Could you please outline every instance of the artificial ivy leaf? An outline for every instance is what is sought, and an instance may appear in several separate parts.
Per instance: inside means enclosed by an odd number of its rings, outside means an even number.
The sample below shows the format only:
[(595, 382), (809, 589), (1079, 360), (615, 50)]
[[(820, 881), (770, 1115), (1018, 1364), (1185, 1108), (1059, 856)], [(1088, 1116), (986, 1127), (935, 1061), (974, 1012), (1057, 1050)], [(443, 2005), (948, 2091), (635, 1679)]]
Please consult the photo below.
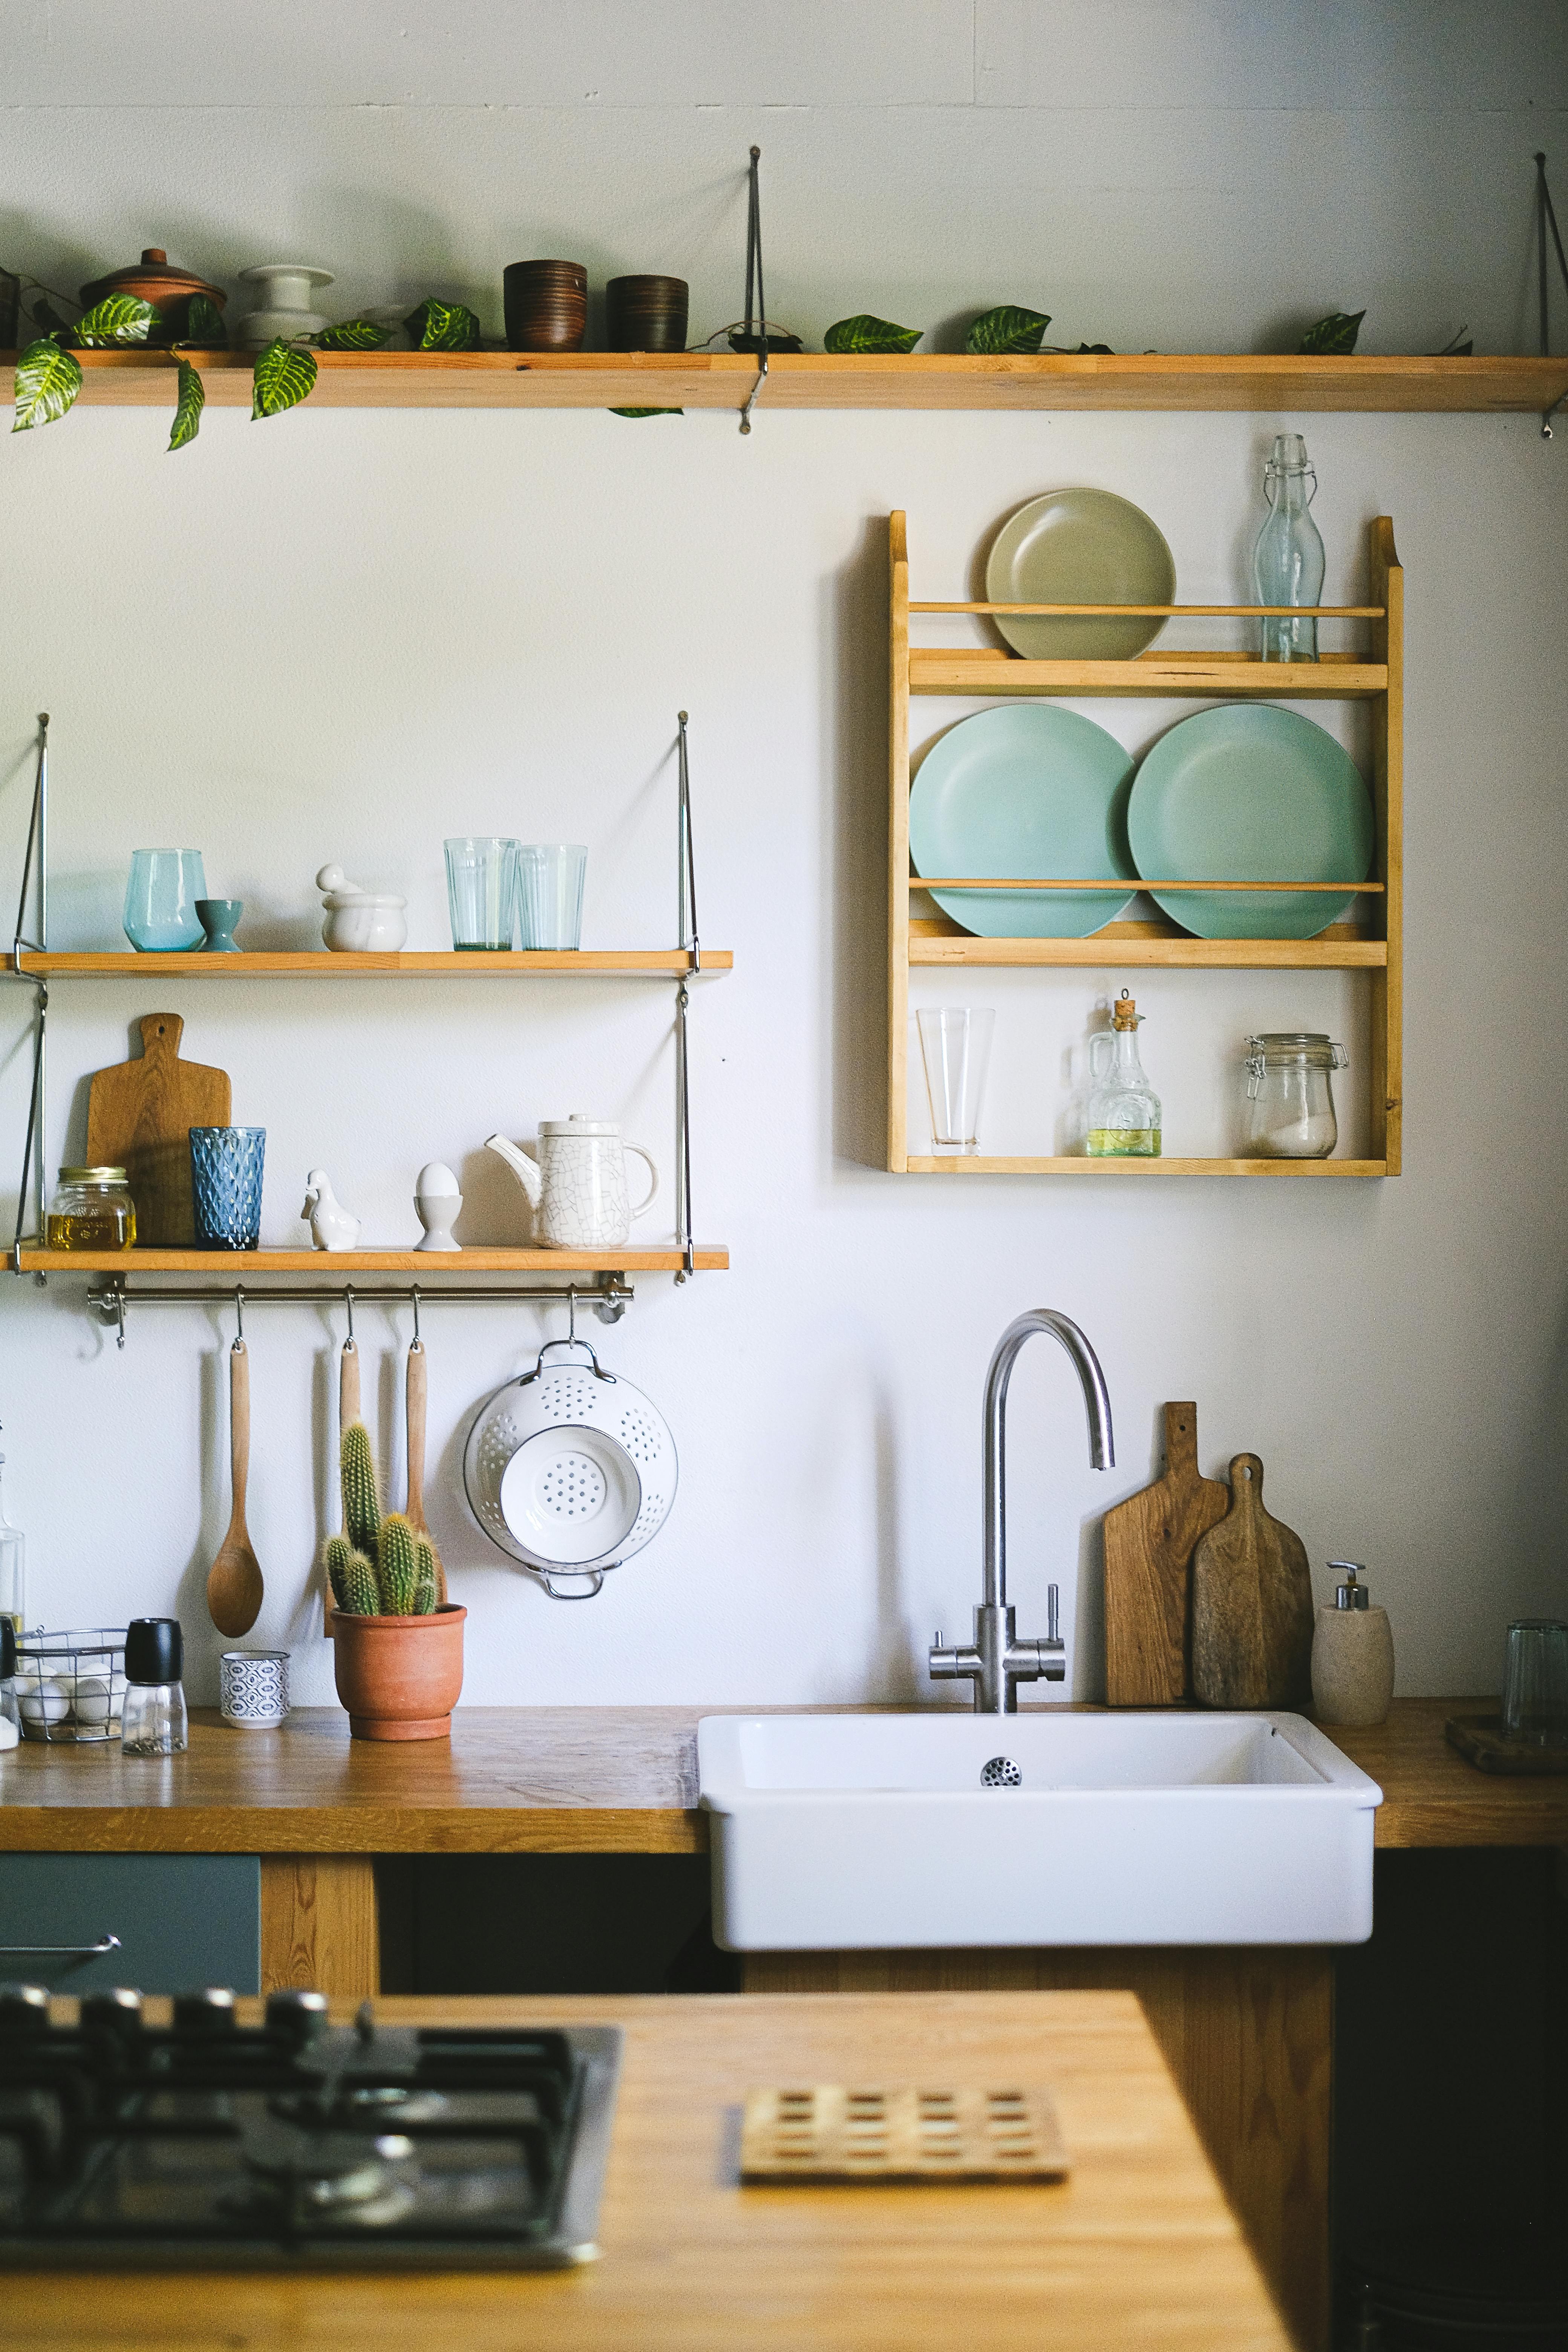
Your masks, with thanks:
[(252, 421), (258, 421), (282, 413), (306, 399), (316, 383), (318, 369), (313, 353), (278, 337), (258, 354), (254, 368)]
[(110, 295), (96, 304), (79, 319), (73, 331), (79, 344), (89, 349), (144, 344), (159, 316), (156, 307), (145, 300), (123, 295)]
[(428, 351), (466, 351), (479, 348), (480, 339), (479, 322), (475, 313), (461, 304), (446, 305), (429, 298), (419, 305), (405, 323), (418, 348)]
[(170, 453), (185, 446), (196, 437), (205, 398), (204, 383), (195, 367), (182, 357), (178, 362), (178, 390), (169, 448)]
[(378, 349), (391, 340), (392, 329), (357, 317), (322, 330), (311, 339), (319, 349), (331, 351), (363, 351)]
[(924, 330), (910, 330), (870, 314), (857, 314), (836, 322), (825, 332), (824, 351), (830, 353), (909, 353), (920, 341)]
[(186, 330), (182, 341), (199, 348), (219, 349), (227, 347), (226, 329), (221, 313), (208, 296), (197, 294), (189, 299), (186, 308)]
[(666, 415), (683, 415), (684, 410), (679, 407), (628, 407), (612, 408), (608, 413), (618, 416), (635, 419)]
[(1361, 324), (1365, 315), (1365, 309), (1353, 314), (1332, 313), (1311, 327), (1303, 337), (1299, 350), (1304, 354), (1349, 355), (1354, 352)]
[(82, 373), (79, 362), (50, 336), (33, 341), (18, 356), (15, 383), (16, 410), (13, 432), (24, 430), (60, 419), (72, 405), (82, 385)]
[(989, 355), (1037, 354), (1050, 317), (1018, 306), (1004, 305), (993, 310), (975, 320), (969, 331), (964, 348), (970, 354)]

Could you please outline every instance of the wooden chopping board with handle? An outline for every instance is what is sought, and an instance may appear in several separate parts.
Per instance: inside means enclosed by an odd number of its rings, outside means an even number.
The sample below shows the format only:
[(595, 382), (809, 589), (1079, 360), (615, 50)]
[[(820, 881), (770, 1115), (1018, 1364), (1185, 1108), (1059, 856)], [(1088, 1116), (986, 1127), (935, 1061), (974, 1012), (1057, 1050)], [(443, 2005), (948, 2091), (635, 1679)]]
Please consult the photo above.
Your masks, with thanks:
[(1193, 1555), (1198, 1540), (1226, 1514), (1230, 1498), (1224, 1483), (1199, 1475), (1194, 1402), (1177, 1402), (1164, 1404), (1165, 1468), (1161, 1479), (1107, 1511), (1103, 1523), (1105, 1614), (1108, 1702), (1115, 1706), (1179, 1705), (1190, 1690), (1188, 1657)]
[(232, 1097), (229, 1076), (218, 1068), (182, 1061), (178, 1054), (184, 1022), (177, 1013), (159, 1013), (142, 1017), (142, 1056), (96, 1073), (89, 1087), (87, 1156), (89, 1165), (124, 1165), (136, 1213), (138, 1247), (192, 1247), (195, 1241), (189, 1131), (193, 1126), (226, 1126), (231, 1123)]
[(1268, 1514), (1262, 1502), (1264, 1466), (1257, 1454), (1242, 1454), (1230, 1464), (1231, 1507), (1227, 1517), (1203, 1537), (1194, 1553), (1193, 1571), (1193, 1691), (1202, 1704), (1225, 1708), (1298, 1708), (1310, 1703), (1314, 1609), (1307, 1554), (1300, 1537)]

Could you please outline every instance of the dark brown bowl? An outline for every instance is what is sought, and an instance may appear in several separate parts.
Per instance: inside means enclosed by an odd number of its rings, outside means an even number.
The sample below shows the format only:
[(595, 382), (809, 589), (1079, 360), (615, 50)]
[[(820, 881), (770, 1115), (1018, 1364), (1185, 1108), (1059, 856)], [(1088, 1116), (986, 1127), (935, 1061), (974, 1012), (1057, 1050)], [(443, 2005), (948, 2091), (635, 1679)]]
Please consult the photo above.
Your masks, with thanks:
[(611, 351), (679, 352), (685, 348), (688, 330), (689, 283), (678, 278), (660, 275), (631, 275), (610, 279), (606, 286), (606, 344)]
[(581, 348), (587, 319), (587, 272), (582, 265), (558, 260), (532, 260), (506, 266), (502, 276), (507, 342), (510, 349), (526, 351), (575, 351)]
[(169, 263), (163, 248), (145, 248), (139, 263), (109, 274), (79, 289), (81, 303), (89, 308), (112, 293), (149, 301), (158, 309), (159, 320), (146, 339), (149, 345), (165, 347), (185, 336), (191, 299), (204, 295), (221, 313), (226, 303), (226, 290)]

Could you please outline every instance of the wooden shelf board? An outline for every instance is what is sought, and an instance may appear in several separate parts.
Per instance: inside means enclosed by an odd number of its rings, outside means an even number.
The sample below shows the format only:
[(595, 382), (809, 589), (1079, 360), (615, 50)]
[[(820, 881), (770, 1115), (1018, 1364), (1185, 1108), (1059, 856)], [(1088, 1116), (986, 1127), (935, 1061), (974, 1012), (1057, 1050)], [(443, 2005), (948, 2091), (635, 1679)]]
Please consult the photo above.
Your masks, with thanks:
[(911, 648), (909, 657), (910, 694), (969, 696), (1027, 695), (1133, 698), (1220, 697), (1256, 697), (1280, 700), (1372, 698), (1387, 691), (1386, 666), (1355, 661), (1288, 665), (1188, 653), (1165, 657), (1146, 656), (1129, 661), (1035, 661), (985, 648)]
[[(149, 1248), (121, 1252), (69, 1252), (24, 1246), (19, 1255), (22, 1273), (137, 1276), (172, 1274), (226, 1277), (245, 1275), (319, 1275), (329, 1286), (339, 1287), (366, 1275), (401, 1274), (429, 1279), (437, 1276), (595, 1272), (675, 1272), (684, 1267), (684, 1255), (679, 1248), (626, 1247), (601, 1252), (475, 1245), (456, 1253), (363, 1249), (342, 1253), (274, 1249), (247, 1252)], [(702, 1244), (695, 1251), (696, 1268), (704, 1271), (728, 1270), (729, 1254), (726, 1246)]]
[[(257, 977), (519, 976), (618, 974), (675, 977), (689, 971), (690, 957), (685, 949), (567, 951), (343, 953), (322, 950), (209, 954), (199, 950), (163, 953), (24, 951), (19, 960), (22, 972), (54, 977), (133, 977), (174, 976), (236, 980)], [(731, 970), (732, 950), (702, 950), (702, 972)]]
[[(785, 409), (1331, 412), (1543, 413), (1568, 390), (1568, 360), (1505, 355), (1482, 357), (1119, 354), (988, 357), (935, 353), (910, 356), (783, 354), (773, 357), (757, 413)], [(649, 405), (739, 411), (757, 381), (754, 360), (732, 353), (531, 354), (486, 350), (469, 353), (321, 353), (310, 407), (598, 408)], [(81, 352), (81, 404), (173, 406), (174, 353), (132, 351)], [(252, 362), (247, 353), (195, 352), (210, 406), (250, 406)], [(14, 361), (0, 367), (0, 399), (11, 400)]]
[(1382, 1177), (1388, 1172), (1382, 1160), (1305, 1160), (1213, 1158), (964, 1157), (926, 1157), (910, 1155), (902, 1172), (916, 1174), (973, 1175), (1251, 1176)]
[(1384, 969), (1387, 961), (1386, 941), (1369, 939), (1321, 938), (1306, 940), (1206, 940), (1186, 936), (1169, 938), (1095, 936), (1085, 939), (1005, 939), (967, 936), (919, 936), (911, 934), (908, 946), (910, 967), (1056, 967), (1070, 969), (1157, 968), (1273, 970)]

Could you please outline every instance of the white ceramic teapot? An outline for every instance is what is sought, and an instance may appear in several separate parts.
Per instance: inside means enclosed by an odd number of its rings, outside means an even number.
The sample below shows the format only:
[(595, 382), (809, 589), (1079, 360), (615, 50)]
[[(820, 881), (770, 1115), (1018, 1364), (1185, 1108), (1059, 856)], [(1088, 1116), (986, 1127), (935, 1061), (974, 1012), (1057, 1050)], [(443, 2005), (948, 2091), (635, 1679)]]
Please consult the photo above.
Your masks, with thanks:
[[(627, 1241), (634, 1219), (644, 1214), (658, 1195), (659, 1178), (653, 1158), (641, 1147), (622, 1141), (618, 1125), (574, 1112), (568, 1119), (540, 1122), (537, 1162), (500, 1134), (488, 1138), (486, 1147), (504, 1160), (521, 1183), (533, 1210), (536, 1241), (543, 1247), (589, 1251), (612, 1248)], [(627, 1151), (644, 1160), (652, 1181), (646, 1197), (634, 1211), (629, 1205), (625, 1160)]]

